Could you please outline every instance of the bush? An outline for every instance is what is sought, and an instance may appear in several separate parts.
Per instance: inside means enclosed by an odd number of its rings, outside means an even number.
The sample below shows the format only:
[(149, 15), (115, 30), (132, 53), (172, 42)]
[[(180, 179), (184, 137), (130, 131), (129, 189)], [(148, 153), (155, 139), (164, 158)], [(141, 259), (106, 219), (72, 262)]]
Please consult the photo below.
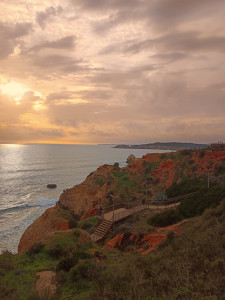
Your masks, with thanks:
[(61, 270), (66, 271), (68, 272), (73, 266), (77, 264), (78, 260), (74, 257), (64, 257), (66, 258), (62, 258), (59, 262), (56, 268), (56, 270), (57, 272)]
[(205, 150), (203, 150), (199, 152), (199, 158), (203, 158), (205, 155)]
[(78, 223), (76, 220), (72, 219), (70, 220), (69, 220), (68, 224), (70, 229), (76, 228), (77, 227), (77, 223)]
[(62, 270), (61, 270), (56, 273), (56, 277), (54, 278), (56, 278), (56, 282), (60, 284), (61, 285), (65, 283), (67, 279), (67, 272)]
[(194, 164), (195, 161), (192, 159), (188, 161), (189, 166), (190, 165)]
[(173, 231), (169, 231), (167, 235), (167, 239), (163, 241), (158, 245), (157, 249), (160, 250), (164, 249), (166, 247), (173, 242), (174, 238), (174, 233)]
[(182, 154), (180, 155), (187, 156), (192, 156), (192, 150), (190, 149), (185, 149), (178, 151)]
[(3, 252), (0, 256), (0, 276), (3, 275), (5, 274), (3, 273), (10, 271), (12, 268), (13, 270), (14, 264), (14, 255), (10, 252), (6, 250), (6, 251)]
[(48, 253), (52, 258), (57, 259), (61, 257), (65, 254), (65, 252), (62, 247), (61, 245), (57, 245), (52, 248), (48, 250)]
[(93, 275), (95, 267), (95, 266), (94, 262), (86, 261), (81, 261), (74, 267), (70, 270), (70, 279), (73, 281), (77, 281), (80, 279), (92, 280), (93, 279)]
[(73, 233), (75, 237), (80, 237), (80, 231), (76, 229), (76, 231), (75, 229)]
[(193, 178), (195, 179), (188, 179), (184, 180), (179, 183), (173, 183), (166, 191), (166, 195), (169, 197), (175, 197), (177, 196), (186, 194), (191, 193), (196, 191), (203, 186), (207, 185), (206, 184), (206, 181), (204, 181), (198, 178)]
[(73, 257), (76, 259), (74, 260), (84, 259), (88, 259), (92, 257), (91, 254), (81, 250), (80, 248), (79, 250), (77, 250), (73, 252)]
[(174, 240), (174, 232), (173, 231), (169, 231), (167, 235), (167, 240), (170, 241), (170, 242)]
[(81, 229), (86, 230), (92, 227), (92, 224), (91, 224), (87, 222), (86, 222), (82, 224)]
[(198, 192), (186, 199), (182, 200), (179, 207), (178, 208), (179, 214), (184, 218), (188, 218), (193, 217), (199, 215), (201, 215), (206, 208), (210, 208), (211, 207), (213, 208), (217, 206), (225, 196), (225, 186), (223, 185), (215, 185), (209, 188), (201, 188)]
[(114, 165), (115, 168), (118, 168), (119, 167), (119, 163), (117, 162), (115, 162)]
[(36, 243), (33, 245), (31, 247), (27, 252), (27, 254), (30, 258), (31, 257), (41, 252), (45, 245), (43, 243), (39, 242), (40, 243)]
[(215, 168), (215, 175), (217, 176), (224, 175), (225, 173), (225, 162), (222, 161), (218, 163)]
[(163, 227), (171, 225), (176, 223), (180, 221), (182, 218), (178, 211), (176, 210), (170, 210), (157, 214), (153, 215), (152, 217), (148, 218), (147, 223), (150, 225), (158, 227)]
[[(46, 291), (47, 292), (45, 292), (40, 295), (39, 296), (38, 292), (34, 292), (27, 298), (25, 299), (32, 300), (60, 300), (60, 295), (56, 294), (52, 294)], [(16, 299), (18, 300), (18, 298)]]

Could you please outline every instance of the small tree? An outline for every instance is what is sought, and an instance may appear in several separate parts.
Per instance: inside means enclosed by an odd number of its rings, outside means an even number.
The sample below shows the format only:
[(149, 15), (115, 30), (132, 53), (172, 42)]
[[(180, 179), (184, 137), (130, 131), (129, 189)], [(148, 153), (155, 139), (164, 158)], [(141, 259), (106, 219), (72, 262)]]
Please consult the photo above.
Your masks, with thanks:
[(117, 162), (115, 162), (114, 165), (115, 168), (118, 168), (119, 167), (119, 163)]

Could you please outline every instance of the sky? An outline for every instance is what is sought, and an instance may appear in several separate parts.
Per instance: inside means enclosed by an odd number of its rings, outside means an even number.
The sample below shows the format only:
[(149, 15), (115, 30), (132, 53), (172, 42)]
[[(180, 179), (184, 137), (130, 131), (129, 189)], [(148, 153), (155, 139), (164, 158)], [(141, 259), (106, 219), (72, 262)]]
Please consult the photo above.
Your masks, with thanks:
[(77, 144), (120, 143), (124, 144), (173, 141), (210, 143), (225, 140), (225, 1), (216, 0), (61, 0), (0, 0), (0, 143), (72, 143)]

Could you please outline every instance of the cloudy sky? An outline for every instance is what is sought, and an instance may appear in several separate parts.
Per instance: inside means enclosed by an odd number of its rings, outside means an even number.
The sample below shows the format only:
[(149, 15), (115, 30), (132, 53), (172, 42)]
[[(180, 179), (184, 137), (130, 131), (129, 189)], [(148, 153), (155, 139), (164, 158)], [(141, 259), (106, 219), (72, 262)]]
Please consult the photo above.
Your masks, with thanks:
[(160, 141), (214, 142), (225, 138), (225, 1), (217, 0), (31, 0), (0, 0), (0, 143), (140, 143)]

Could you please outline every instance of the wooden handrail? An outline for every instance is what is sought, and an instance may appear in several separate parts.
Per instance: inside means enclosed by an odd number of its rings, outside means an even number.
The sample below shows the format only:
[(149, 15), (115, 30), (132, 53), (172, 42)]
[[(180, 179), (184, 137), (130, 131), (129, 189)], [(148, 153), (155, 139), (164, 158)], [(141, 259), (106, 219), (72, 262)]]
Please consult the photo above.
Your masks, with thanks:
[(160, 206), (167, 205), (179, 202), (182, 200), (187, 198), (195, 194), (195, 192), (191, 193), (178, 196), (171, 198), (170, 198), (167, 200), (151, 200), (147, 201), (147, 204), (150, 205), (156, 205)]

